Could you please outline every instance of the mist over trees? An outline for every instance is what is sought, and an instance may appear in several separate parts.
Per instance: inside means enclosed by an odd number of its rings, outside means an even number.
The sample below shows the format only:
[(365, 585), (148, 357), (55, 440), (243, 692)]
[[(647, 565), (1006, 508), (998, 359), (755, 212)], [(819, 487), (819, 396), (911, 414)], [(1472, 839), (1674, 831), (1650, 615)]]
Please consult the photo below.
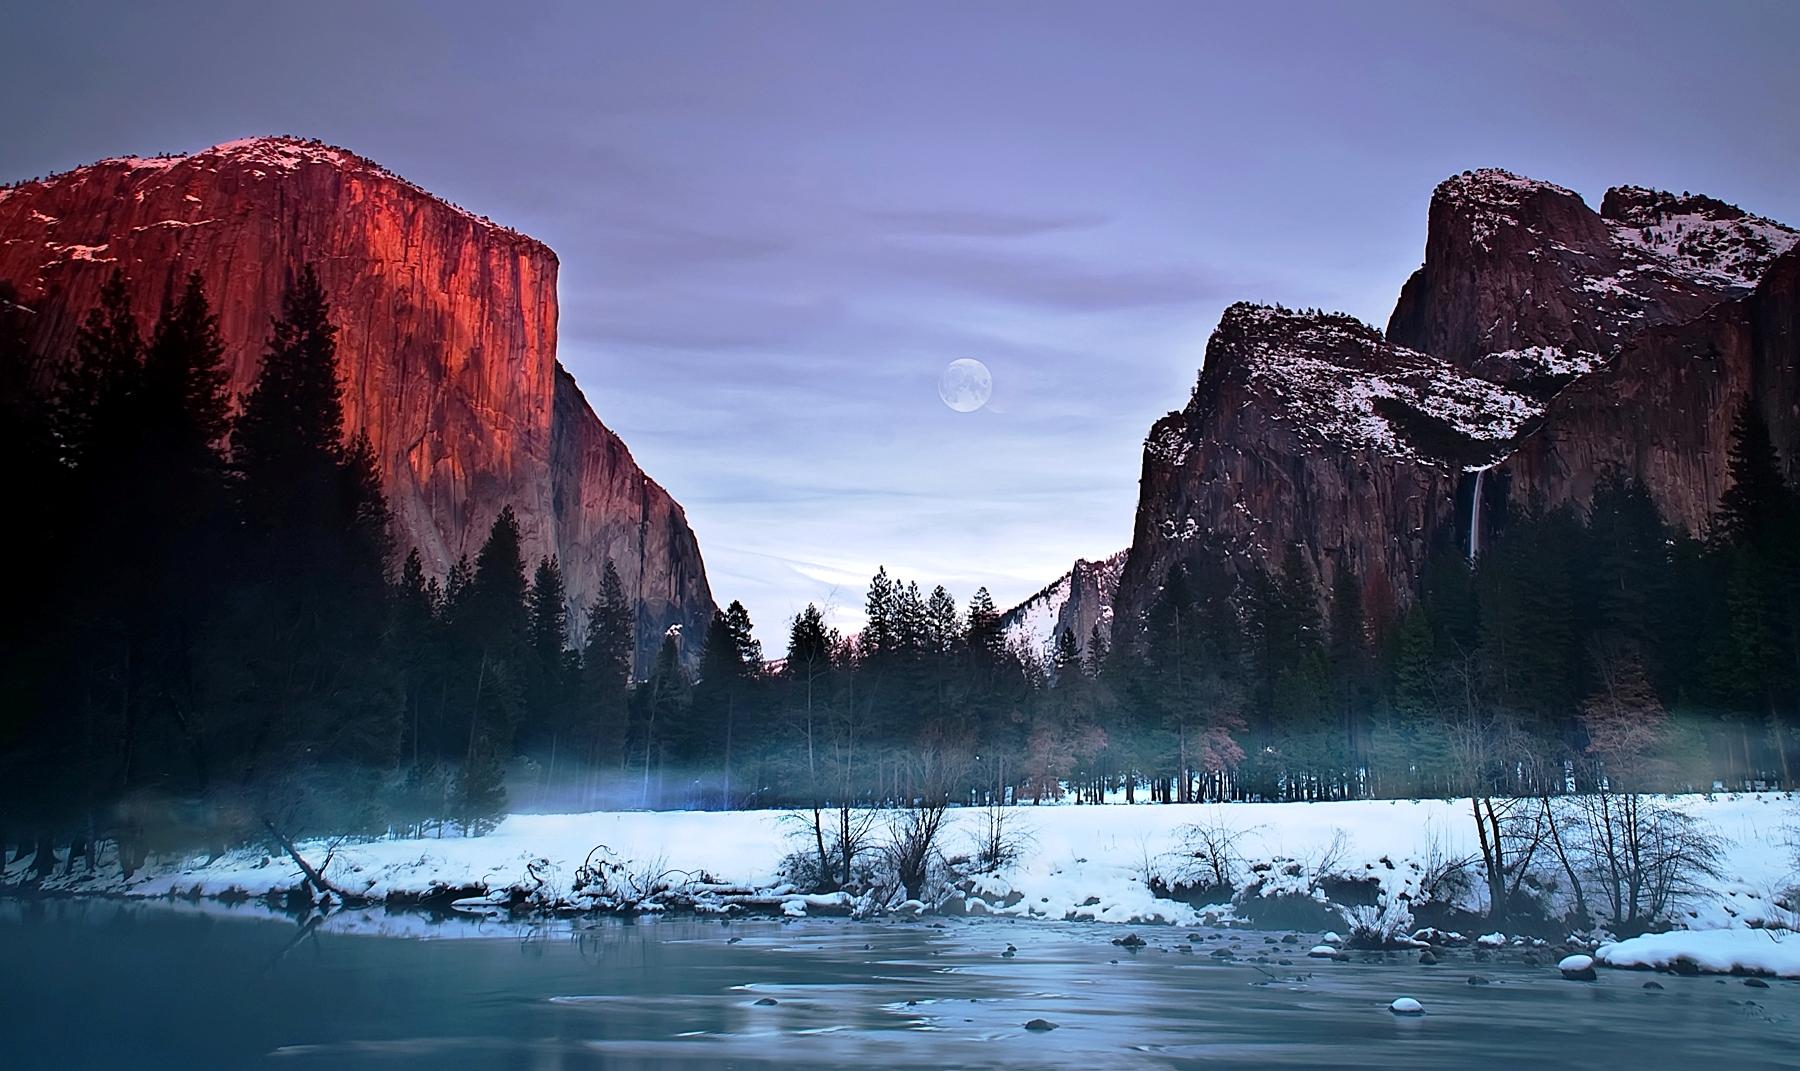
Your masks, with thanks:
[[(775, 807), (811, 813), (827, 868), (826, 819), (865, 805), (1148, 802), (1467, 796), (1495, 840), (1489, 872), (1504, 899), (1510, 822), (1562, 822), (1571, 837), (1537, 840), (1590, 869), (1636, 849), (1575, 837), (1649, 791), (1790, 786), (1800, 691), (1800, 505), (1754, 404), (1737, 415), (1727, 489), (1706, 538), (1690, 539), (1664, 524), (1644, 488), (1609, 474), (1586, 512), (1513, 503), (1474, 559), (1448, 541), (1432, 557), (1410, 606), (1396, 613), (1342, 568), (1326, 593), (1296, 546), (1272, 570), (1202, 553), (1176, 565), (1144, 619), (1030, 652), (1008, 644), (994, 599), (877, 571), (866, 592), (864, 629), (841, 635), (816, 605), (777, 625), (778, 649), (764, 650), (741, 603), (718, 609), (703, 636), (666, 634), (647, 678), (631, 679), (637, 614), (610, 562), (592, 605), (571, 605), (556, 559), (527, 560), (513, 510), (498, 514), (477, 554), (432, 577), (417, 551), (395, 547), (370, 442), (346, 434), (329, 303), (309, 269), (296, 272), (250, 391), (228, 398), (216, 319), (195, 276), (152, 318), (131, 307), (122, 278), (107, 284), (53, 383), (35, 382), (24, 311), (0, 288), (0, 425), (20, 510), (0, 663), (0, 846), (71, 867), (113, 839), (127, 868), (163, 847), (222, 847), (266, 834), (479, 835), (510, 808)], [(1661, 894), (1654, 875), (1617, 885), (1614, 913), (1634, 914)], [(1624, 825), (1679, 841), (1672, 819), (1635, 815)], [(1579, 813), (1543, 809), (1571, 793), (1590, 800)]]

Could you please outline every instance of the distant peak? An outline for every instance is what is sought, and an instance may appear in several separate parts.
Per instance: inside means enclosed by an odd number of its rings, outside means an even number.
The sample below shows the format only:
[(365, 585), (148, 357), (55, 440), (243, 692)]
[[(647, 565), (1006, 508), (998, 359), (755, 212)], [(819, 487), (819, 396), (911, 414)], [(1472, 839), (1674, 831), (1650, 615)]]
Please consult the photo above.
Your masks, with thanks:
[(1603, 198), (1601, 210), (1602, 217), (1631, 225), (1652, 225), (1672, 215), (1695, 215), (1717, 220), (1733, 220), (1745, 218), (1747, 213), (1737, 206), (1709, 196), (1684, 192), (1679, 195), (1666, 191), (1632, 185), (1624, 185), (1610, 188)]
[(1435, 189), (1434, 198), (1492, 204), (1496, 202), (1516, 204), (1535, 194), (1547, 193), (1559, 196), (1578, 197), (1573, 191), (1550, 182), (1530, 178), (1499, 168), (1482, 168), (1465, 171), (1444, 180)]
[(229, 140), (189, 154), (164, 154), (148, 157), (131, 156), (113, 157), (99, 161), (97, 166), (122, 166), (135, 170), (163, 170), (197, 159), (227, 159), (233, 162), (290, 171), (306, 164), (326, 164), (337, 167), (362, 166), (383, 170), (369, 161), (348, 150), (319, 140), (289, 135), (269, 135)]
[(1737, 289), (1754, 286), (1772, 262), (1800, 242), (1800, 232), (1772, 220), (1750, 214), (1733, 204), (1704, 195), (1685, 192), (1679, 195), (1638, 186), (1622, 186), (1607, 190), (1600, 213), (1615, 229), (1615, 241), (1654, 257), (1681, 276), (1703, 284)]
[(1347, 313), (1314, 308), (1296, 309), (1277, 304), (1238, 302), (1228, 307), (1221, 316), (1218, 334), (1230, 338), (1281, 339), (1303, 334), (1314, 335), (1334, 335), (1380, 343), (1383, 338), (1378, 330)]
[(216, 171), (227, 169), (244, 172), (257, 180), (299, 173), (305, 168), (321, 166), (392, 181), (423, 197), (452, 209), (464, 217), (507, 236), (535, 245), (546, 255), (555, 257), (546, 245), (511, 228), (450, 202), (391, 170), (351, 150), (313, 138), (290, 135), (265, 135), (225, 141), (188, 154), (170, 153), (151, 156), (119, 156), (102, 159), (93, 164), (38, 179), (27, 180), (0, 187), (0, 195), (11, 189), (34, 184), (52, 185), (68, 177), (91, 173), (96, 169), (125, 169), (132, 184), (159, 181), (164, 174), (180, 170)]

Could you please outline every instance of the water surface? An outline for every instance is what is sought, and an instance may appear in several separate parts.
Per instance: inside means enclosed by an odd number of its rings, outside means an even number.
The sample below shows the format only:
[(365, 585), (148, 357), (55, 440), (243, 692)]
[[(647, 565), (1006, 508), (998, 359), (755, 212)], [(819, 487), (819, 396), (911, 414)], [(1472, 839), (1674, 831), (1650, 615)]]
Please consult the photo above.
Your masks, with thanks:
[[(359, 915), (310, 928), (248, 908), (57, 901), (0, 905), (0, 1028), (7, 1066), (175, 1068), (875, 1068), (1134, 1068), (1795, 1067), (1800, 1047), (1800, 985), (1777, 981), (1753, 990), (1738, 980), (1606, 972), (1596, 984), (1564, 982), (1550, 965), (1526, 966), (1513, 955), (1477, 964), (1466, 950), (1427, 968), (1410, 955), (1362, 956), (1341, 965), (1304, 959), (1306, 945), (1269, 944), (1264, 933), (1138, 928), (1150, 945), (1134, 953), (1110, 944), (1120, 927), (982, 919), (930, 922), (618, 920), (522, 924)], [(1424, 1018), (1396, 1019), (1385, 1006), (1401, 994), (1424, 1002)], [(1027, 1032), (1022, 1024), (1039, 1017), (1057, 1024), (1055, 1031)]]

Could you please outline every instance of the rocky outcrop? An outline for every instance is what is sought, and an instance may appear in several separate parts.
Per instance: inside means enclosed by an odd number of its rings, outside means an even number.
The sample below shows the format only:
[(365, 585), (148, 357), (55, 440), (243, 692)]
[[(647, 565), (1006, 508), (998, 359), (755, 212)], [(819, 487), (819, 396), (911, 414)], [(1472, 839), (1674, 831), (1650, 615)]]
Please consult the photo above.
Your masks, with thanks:
[(1296, 545), (1325, 591), (1346, 567), (1364, 585), (1372, 608), (1391, 603), (1416, 575), (1434, 536), (1454, 518), (1465, 471), (1487, 465), (1506, 453), (1542, 414), (1540, 405), (1524, 394), (1463, 372), (1447, 361), (1394, 345), (1374, 329), (1347, 316), (1238, 303), (1227, 310), (1207, 346), (1205, 364), (1187, 408), (1158, 420), (1146, 441), (1134, 540), (1121, 578), (1115, 613), (1120, 620), (1138, 621), (1172, 566), (1203, 556), (1221, 557), (1238, 569), (1279, 566), (1288, 548)]
[(1078, 558), (1071, 570), (1001, 616), (1001, 627), (1011, 645), (1048, 664), (1059, 636), (1065, 631), (1071, 632), (1080, 653), (1085, 657), (1096, 628), (1103, 642), (1110, 639), (1114, 598), (1127, 552), (1123, 550), (1096, 562)]
[(1399, 344), (1441, 356), (1466, 369), (1499, 381), (1522, 381), (1548, 393), (1607, 362), (1632, 337), (1655, 326), (1687, 322), (1718, 302), (1747, 293), (1774, 258), (1794, 245), (1794, 232), (1709, 198), (1667, 195), (1629, 186), (1609, 191), (1598, 214), (1569, 189), (1496, 170), (1466, 172), (1439, 185), (1430, 204), (1425, 263), (1406, 281), (1388, 326), (1388, 336)]
[(1605, 367), (1572, 383), (1549, 402), (1541, 431), (1525, 439), (1500, 467), (1511, 498), (1546, 505), (1586, 505), (1598, 481), (1611, 471), (1628, 475), (1644, 485), (1666, 521), (1698, 536), (1727, 486), (1731, 426), (1744, 398), (1756, 398), (1791, 474), (1800, 475), (1800, 293), (1800, 249), (1779, 258), (1751, 295), (1721, 302), (1688, 322), (1650, 329), (1631, 339)]
[(1467, 550), (1505, 514), (1507, 500), (1585, 506), (1603, 474), (1617, 470), (1644, 482), (1667, 520), (1698, 534), (1723, 490), (1730, 426), (1745, 396), (1758, 399), (1790, 468), (1800, 450), (1800, 321), (1795, 318), (1800, 259), (1795, 231), (1710, 198), (1623, 187), (1609, 191), (1598, 214), (1568, 189), (1492, 170), (1465, 173), (1440, 184), (1432, 199), (1424, 265), (1406, 282), (1384, 336), (1348, 317), (1239, 305), (1227, 310), (1209, 345), (1189, 406), (1158, 421), (1146, 440), (1137, 522), (1114, 610), (1119, 620), (1139, 620), (1174, 564), (1203, 554), (1269, 569), (1294, 545), (1328, 591), (1339, 569), (1354, 569), (1371, 609), (1406, 604), (1430, 549), (1449, 541)]
[(652, 653), (670, 624), (703, 630), (713, 607), (698, 546), (678, 503), (639, 470), (624, 444), (600, 423), (556, 358), (557, 258), (544, 244), (461, 210), (349, 151), (289, 137), (231, 142), (187, 156), (115, 159), (0, 191), (0, 278), (11, 281), (33, 313), (35, 349), (52, 363), (66, 354), (77, 327), (114, 268), (128, 275), (139, 314), (147, 319), (189, 272), (200, 272), (219, 316), (234, 392), (246, 391), (256, 374), (271, 318), (292, 275), (302, 262), (314, 265), (333, 305), (348, 427), (368, 434), (376, 450), (402, 545), (417, 545), (430, 568), (442, 574), (461, 554), (474, 554), (499, 508), (511, 503), (520, 517), (528, 554), (560, 556), (573, 600), (583, 605), (596, 594), (604, 561), (611, 557), (640, 608), (640, 651)]

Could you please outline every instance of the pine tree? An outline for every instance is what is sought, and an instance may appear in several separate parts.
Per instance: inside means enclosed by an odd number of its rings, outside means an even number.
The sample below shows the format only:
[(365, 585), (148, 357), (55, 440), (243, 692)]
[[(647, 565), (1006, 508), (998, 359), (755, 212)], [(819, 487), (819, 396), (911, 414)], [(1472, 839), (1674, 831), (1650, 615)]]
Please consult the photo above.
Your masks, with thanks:
[[(404, 677), (408, 754), (415, 774), (422, 777), (423, 762), (443, 749), (443, 742), (437, 737), (440, 726), (424, 724), (432, 682), (444, 671), (437, 658), (439, 647), (438, 625), (443, 610), (441, 589), (425, 573), (422, 557), (416, 547), (409, 550), (394, 589), (394, 648)], [(434, 738), (427, 743), (428, 733)]]
[(451, 568), (446, 577), (444, 588), (445, 610), (446, 616), (454, 618), (465, 608), (466, 600), (472, 584), (474, 572), (473, 562), (464, 553)]
[(962, 634), (959, 612), (954, 599), (941, 584), (933, 588), (926, 605), (926, 623), (927, 643), (931, 649), (941, 655), (952, 654), (960, 642)]
[(246, 511), (252, 525), (271, 532), (307, 533), (337, 511), (324, 505), (336, 497), (345, 438), (335, 346), (336, 329), (315, 273), (308, 265), (284, 295), (282, 316), (275, 321), (261, 370), (232, 429), (232, 459), (241, 477)]
[(826, 625), (822, 611), (810, 602), (793, 620), (790, 626), (786, 657), (783, 666), (789, 715), (796, 724), (805, 748), (804, 773), (808, 789), (816, 791), (820, 776), (821, 724), (831, 705), (830, 682), (840, 646), (838, 634)]
[(527, 593), (529, 664), (527, 669), (528, 683), (525, 717), (530, 730), (526, 746), (542, 749), (547, 740), (550, 752), (549, 761), (554, 764), (562, 736), (569, 728), (576, 664), (570, 651), (567, 593), (559, 563), (555, 557), (543, 556), (537, 564)]
[(176, 463), (188, 466), (214, 466), (219, 456), (214, 448), (223, 441), (229, 429), (229, 403), (223, 358), (224, 348), (217, 321), (208, 304), (199, 274), (190, 275), (180, 297), (164, 308), (144, 357), (143, 383), (148, 406), (158, 419), (152, 430), (152, 441)]
[(1735, 422), (1729, 458), (1730, 484), (1721, 498), (1711, 534), (1714, 556), (1723, 562), (1728, 633), (1723, 650), (1716, 656), (1720, 676), (1735, 699), (1760, 708), (1783, 784), (1796, 783), (1789, 743), (1800, 689), (1800, 497), (1787, 484), (1766, 423), (1753, 397), (1747, 398)]
[(1654, 633), (1654, 614), (1669, 598), (1667, 583), (1672, 568), (1668, 553), (1669, 540), (1652, 498), (1642, 485), (1615, 472), (1599, 481), (1588, 515), (1587, 532), (1592, 550), (1592, 562), (1581, 572), (1591, 585), (1598, 626), (1611, 636), (1642, 642)]
[(346, 442), (331, 311), (311, 269), (303, 269), (283, 297), (283, 315), (274, 322), (262, 365), (228, 436), (244, 523), (244, 570), (222, 663), (248, 675), (256, 700), (238, 712), (249, 724), (226, 735), (247, 742), (235, 759), (236, 775), (259, 797), (257, 808), (265, 821), (279, 821), (297, 833), (312, 823), (328, 827), (350, 812), (366, 814), (374, 795), (352, 771), (373, 769), (396, 758), (404, 735), (405, 677), (389, 646), (389, 516), (373, 448), (364, 436)]
[(90, 312), (76, 338), (73, 358), (64, 368), (55, 393), (53, 421), (63, 462), (88, 481), (99, 477), (96, 470), (102, 463), (122, 461), (136, 441), (141, 422), (137, 411), (143, 392), (144, 343), (131, 307), (129, 291), (123, 275), (115, 271), (101, 289), (99, 305)]
[(517, 653), (516, 648), (525, 642), (529, 628), (529, 615), (521, 530), (514, 508), (507, 504), (498, 513), (476, 558), (467, 596), (467, 607), (461, 624), (496, 655), (510, 657)]
[(1794, 506), (1793, 496), (1784, 479), (1769, 428), (1753, 396), (1747, 397), (1734, 421), (1728, 457), (1729, 483), (1713, 519), (1714, 541), (1729, 546), (1769, 549), (1792, 529)]
[(1000, 624), (1000, 615), (987, 588), (982, 585), (971, 599), (967, 614), (966, 636), (971, 651), (980, 663), (993, 664), (999, 662), (1004, 648), (1004, 636)]
[(534, 653), (545, 672), (554, 672), (563, 662), (564, 653), (568, 647), (568, 619), (567, 594), (558, 559), (544, 555), (537, 565), (529, 588), (528, 601), (529, 632)]
[(1059, 687), (1069, 684), (1073, 678), (1081, 674), (1081, 655), (1072, 630), (1065, 627), (1056, 634), (1052, 649), (1050, 663), (1054, 680)]
[(862, 633), (862, 650), (865, 657), (874, 657), (889, 652), (895, 646), (895, 624), (896, 595), (893, 584), (883, 565), (871, 580), (865, 602), (866, 623)]
[(1102, 630), (1100, 623), (1096, 622), (1090, 631), (1088, 642), (1083, 661), (1083, 670), (1089, 678), (1101, 678), (1110, 656), (1108, 635)]
[(749, 615), (742, 603), (734, 600), (726, 610), (714, 611), (700, 661), (699, 677), (693, 688), (687, 723), (678, 743), (684, 759), (720, 766), (723, 776), (719, 801), (726, 808), (735, 804), (734, 774), (740, 762), (748, 730), (754, 732), (753, 690), (762, 672), (762, 648), (753, 635)]
[(636, 647), (633, 610), (613, 562), (609, 558), (604, 565), (599, 595), (589, 608), (583, 641), (581, 710), (578, 716), (581, 736), (587, 743), (589, 764), (595, 771), (620, 765), (624, 761), (627, 726), (626, 700), (631, 677), (633, 653)]
[(660, 786), (662, 772), (671, 736), (682, 720), (689, 696), (689, 682), (683, 668), (676, 633), (672, 631), (665, 635), (649, 678), (633, 695), (636, 746), (633, 750), (642, 762), (640, 806), (653, 807), (662, 805)]
[(734, 599), (725, 610), (733, 649), (747, 676), (756, 676), (762, 672), (763, 654), (761, 642), (754, 637), (753, 626), (748, 611), (740, 601)]
[(927, 607), (916, 582), (909, 582), (904, 585), (895, 585), (893, 603), (891, 637), (894, 647), (901, 652), (916, 654), (925, 650), (929, 641), (929, 624)]

